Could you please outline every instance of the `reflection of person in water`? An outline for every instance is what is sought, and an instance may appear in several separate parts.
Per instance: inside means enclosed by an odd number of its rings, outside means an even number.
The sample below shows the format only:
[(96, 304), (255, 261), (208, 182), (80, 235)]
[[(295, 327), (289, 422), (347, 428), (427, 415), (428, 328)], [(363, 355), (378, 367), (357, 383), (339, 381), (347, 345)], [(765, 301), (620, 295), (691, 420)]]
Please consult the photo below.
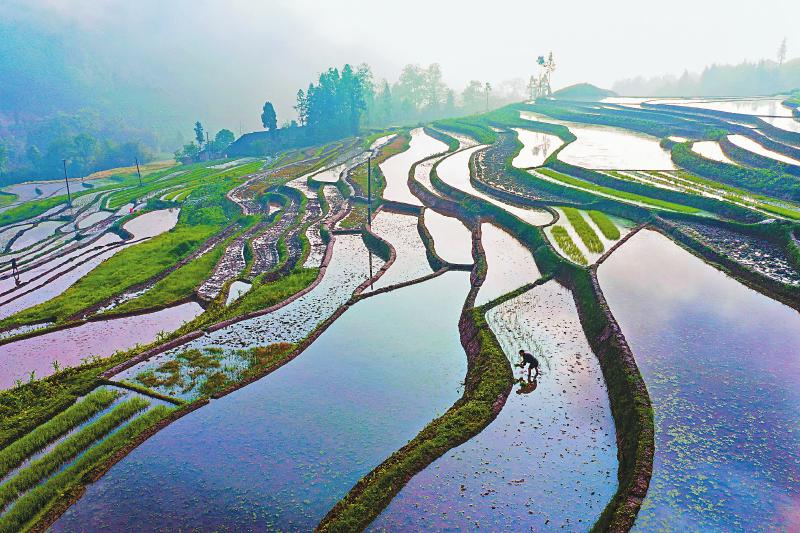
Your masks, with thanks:
[(533, 377), (531, 380), (530, 370), (529, 368), (528, 378), (527, 382), (521, 378), (520, 378), (518, 382), (520, 385), (516, 392), (518, 394), (528, 394), (536, 390), (537, 386), (537, 378)]

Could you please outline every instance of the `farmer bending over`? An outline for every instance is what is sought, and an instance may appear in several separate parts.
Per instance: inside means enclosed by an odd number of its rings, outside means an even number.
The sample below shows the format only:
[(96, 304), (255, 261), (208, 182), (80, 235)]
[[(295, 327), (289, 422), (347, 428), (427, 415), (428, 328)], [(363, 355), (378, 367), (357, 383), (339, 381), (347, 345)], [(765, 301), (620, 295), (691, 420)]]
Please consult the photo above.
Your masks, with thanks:
[(524, 368), (526, 364), (529, 365), (528, 371), (530, 376), (531, 370), (535, 369), (537, 378), (539, 373), (539, 362), (535, 356), (529, 352), (520, 349), (519, 353), (522, 358), (523, 362), (520, 366)]

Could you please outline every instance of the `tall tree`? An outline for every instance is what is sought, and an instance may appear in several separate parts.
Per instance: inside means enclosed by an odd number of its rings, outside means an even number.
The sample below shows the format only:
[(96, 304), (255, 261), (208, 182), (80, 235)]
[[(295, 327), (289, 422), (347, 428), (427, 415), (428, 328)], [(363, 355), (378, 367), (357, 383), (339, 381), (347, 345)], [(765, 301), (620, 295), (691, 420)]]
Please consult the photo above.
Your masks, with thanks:
[(4, 144), (0, 144), (0, 174), (2, 174), (6, 167), (8, 159), (8, 152)]
[(204, 130), (202, 125), (200, 121), (197, 121), (194, 126), (195, 138), (199, 146), (202, 146), (205, 141)]
[(489, 95), (491, 91), (491, 86), (489, 82), (486, 82), (484, 87), (485, 91), (486, 105), (486, 112), (488, 112), (489, 106)]
[(221, 129), (215, 136), (212, 147), (213, 151), (221, 153), (227, 149), (235, 140), (235, 136), (233, 132), (227, 129)]
[(778, 60), (779, 66), (782, 66), (786, 58), (787, 54), (787, 39), (784, 37), (779, 47), (778, 52)]
[(272, 103), (268, 101), (264, 105), (262, 110), (261, 119), (263, 127), (270, 132), (274, 132), (277, 128), (277, 117)]
[(301, 126), (307, 124), (308, 106), (308, 101), (306, 95), (302, 89), (299, 89), (296, 96), (296, 104), (294, 107), (298, 115), (298, 120)]
[(474, 112), (480, 109), (483, 98), (483, 94), (484, 90), (483, 85), (480, 81), (472, 79), (462, 93), (462, 103), (467, 112)]
[(447, 88), (442, 79), (442, 72), (439, 63), (433, 63), (424, 71), (424, 82), (423, 93), (424, 105), (430, 114), (435, 114), (440, 108), (446, 95)]

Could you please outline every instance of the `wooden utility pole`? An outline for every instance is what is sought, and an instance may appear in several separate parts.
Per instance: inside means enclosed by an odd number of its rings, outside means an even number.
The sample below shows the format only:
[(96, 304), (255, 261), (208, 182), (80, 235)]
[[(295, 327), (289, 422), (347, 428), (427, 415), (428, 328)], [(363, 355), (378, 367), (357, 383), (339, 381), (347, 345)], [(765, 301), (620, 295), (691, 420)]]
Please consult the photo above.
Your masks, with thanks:
[(63, 159), (62, 162), (63, 163), (64, 177), (67, 191), (68, 199), (68, 204), (70, 208), (72, 207), (71, 198), (68, 181), (67, 174), (66, 163), (66, 159)]
[(139, 184), (140, 188), (142, 185), (142, 180), (139, 165), (138, 161), (138, 157), (135, 157), (135, 162), (138, 176)]
[(371, 156), (368, 156), (368, 178), (367, 182), (368, 194), (368, 215), (367, 226), (370, 227), (371, 225)]

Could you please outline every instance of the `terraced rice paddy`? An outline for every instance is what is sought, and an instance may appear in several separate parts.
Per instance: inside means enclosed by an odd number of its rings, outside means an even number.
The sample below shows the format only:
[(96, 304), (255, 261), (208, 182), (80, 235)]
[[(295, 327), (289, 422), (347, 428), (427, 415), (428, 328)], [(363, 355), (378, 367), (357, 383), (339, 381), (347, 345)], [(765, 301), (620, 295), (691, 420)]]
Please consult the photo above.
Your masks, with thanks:
[[(468, 290), (467, 274), (449, 273), (428, 282), (364, 300), (347, 311), (299, 358), (258, 383), (223, 398), (169, 426), (112, 469), (101, 481), (91, 486), (84, 498), (53, 526), (55, 531), (67, 531), (89, 522), (108, 529), (131, 529), (142, 523), (157, 523), (170, 529), (189, 528), (216, 529), (232, 523), (252, 529), (310, 529), (351, 485), (456, 400), (466, 366), (456, 330), (452, 327)], [(434, 311), (429, 320), (416, 320), (419, 306)], [(217, 423), (226, 425), (225, 435), (216, 431)], [(357, 346), (350, 342), (356, 335), (362, 340)], [(167, 478), (162, 475), (165, 470), (175, 473)]]
[(422, 204), (409, 190), (407, 182), (410, 168), (416, 162), (438, 153), (446, 151), (447, 147), (444, 143), (427, 135), (422, 128), (417, 128), (411, 131), (411, 139), (409, 149), (386, 160), (380, 167), (386, 180), (386, 187), (382, 196), (388, 200), (421, 206)]
[(426, 227), (433, 239), (435, 252), (444, 260), (453, 264), (467, 264), (472, 263), (472, 239), (470, 230), (459, 220), (439, 213), (431, 209), (427, 209), (424, 213), (424, 222)]
[(488, 266), (487, 275), (481, 286), (475, 305), (481, 305), (539, 279), (540, 273), (530, 251), (505, 231), (491, 224), (482, 224), (481, 229), (481, 242), (486, 254)]
[(526, 349), (538, 354), (542, 367), (540, 375), (529, 379), (527, 370), (514, 367), (515, 386), (499, 417), (475, 438), (451, 451), (414, 477), (370, 527), (371, 531), (467, 529), (515, 530), (521, 522), (535, 529), (555, 528), (584, 529), (595, 521), (615, 490), (616, 450), (614, 428), (603, 380), (597, 361), (580, 331), (580, 323), (569, 291), (550, 281), (496, 307), (487, 312), (487, 320), (512, 365), (519, 363), (518, 349)]
[[(78, 190), (69, 209), (56, 181), (11, 186), (18, 198), (0, 212), (0, 531), (263, 530), (377, 531), (436, 530), (792, 530), (798, 518), (797, 412), (800, 280), (799, 187), (787, 167), (764, 168), (733, 162), (716, 142), (724, 125), (733, 144), (780, 163), (794, 164), (792, 137), (760, 124), (758, 136), (741, 128), (756, 119), (708, 114), (715, 109), (780, 114), (774, 100), (689, 102), (678, 111), (647, 98), (614, 97), (598, 103), (546, 99), (462, 117), (367, 133), (310, 146), (151, 169), (141, 179), (125, 169)], [(372, 157), (372, 220), (368, 220), (366, 157)], [(522, 365), (521, 349), (536, 357), (538, 370)]]
[(693, 151), (706, 158), (728, 164), (736, 164), (724, 154), (718, 142), (714, 141), (693, 142), (692, 149)]
[(376, 215), (371, 226), (372, 231), (392, 245), (396, 253), (396, 259), (385, 274), (372, 287), (376, 289), (417, 279), (432, 273), (425, 254), (424, 245), (417, 229), (417, 217), (383, 210)]
[(519, 168), (529, 168), (542, 165), (547, 157), (561, 146), (564, 143), (556, 136), (519, 128), (514, 129), (523, 147), (520, 152), (512, 161), (512, 165)]
[(537, 209), (528, 209), (506, 204), (476, 189), (470, 181), (469, 162), (471, 156), (478, 150), (482, 149), (482, 146), (475, 146), (458, 152), (442, 160), (436, 168), (438, 177), (447, 184), (466, 193), (471, 196), (483, 199), (498, 206), (528, 223), (535, 225), (541, 225), (549, 223), (552, 219), (551, 215), (545, 211)]
[(612, 128), (559, 120), (544, 116), (523, 112), (520, 116), (524, 119), (534, 120), (566, 126), (578, 139), (569, 144), (559, 153), (558, 158), (564, 162), (590, 169), (644, 169), (666, 170), (675, 168), (668, 152), (659, 146), (659, 139), (620, 128)]
[[(688, 529), (708, 530), (753, 529), (769, 524), (776, 529), (790, 530), (796, 522), (800, 465), (796, 452), (800, 445), (795, 429), (799, 377), (796, 356), (800, 342), (798, 313), (751, 290), (690, 255), (659, 234), (646, 231), (635, 236), (598, 270), (601, 286), (632, 347), (653, 400), (656, 425), (656, 450), (653, 479), (635, 527), (640, 530), (658, 530), (679, 524)], [(627, 266), (632, 261), (639, 265), (633, 276)], [(652, 291), (653, 286), (670, 287), (663, 291)]]
[(793, 158), (784, 155), (767, 149), (749, 138), (739, 135), (732, 135), (728, 139), (734, 144), (749, 151), (765, 156), (780, 162), (792, 165), (800, 165), (800, 160)]
[(786, 98), (757, 98), (753, 99), (739, 98), (730, 98), (726, 99), (685, 99), (663, 100), (654, 101), (651, 103), (660, 103), (706, 109), (757, 116), (772, 117), (792, 117), (791, 110), (780, 103)]
[(26, 381), (32, 371), (40, 379), (55, 372), (57, 368), (77, 366), (86, 361), (111, 356), (114, 352), (127, 350), (138, 344), (145, 345), (155, 341), (159, 335), (178, 329), (184, 322), (188, 322), (203, 311), (197, 303), (193, 302), (147, 314), (94, 322), (29, 338), (15, 342), (3, 349), (3, 356), (0, 362), (0, 388), (12, 387), (17, 379)]

